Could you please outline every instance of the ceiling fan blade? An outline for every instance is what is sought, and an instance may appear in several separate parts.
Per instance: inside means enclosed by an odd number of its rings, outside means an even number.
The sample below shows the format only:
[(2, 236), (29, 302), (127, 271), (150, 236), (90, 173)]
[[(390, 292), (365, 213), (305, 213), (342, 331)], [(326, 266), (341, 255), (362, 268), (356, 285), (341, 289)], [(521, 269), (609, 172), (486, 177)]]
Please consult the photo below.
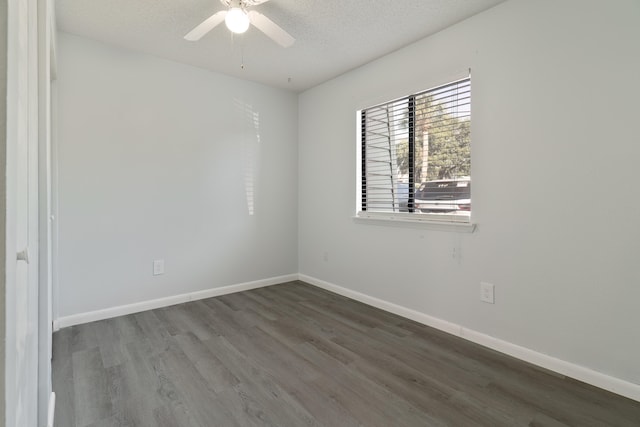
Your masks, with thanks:
[(238, 1), (243, 5), (246, 7), (250, 7), (259, 5), (265, 3), (270, 0), (221, 0), (220, 0), (222, 4), (226, 6), (227, 7), (231, 7), (233, 2), (235, 1), (237, 3)]
[(250, 22), (257, 28), (281, 46), (286, 48), (291, 46), (296, 41), (293, 37), (267, 17), (255, 11), (249, 11)]
[(244, 0), (243, 3), (248, 6), (256, 6), (265, 3), (270, 0)]
[(220, 11), (211, 16), (203, 22), (197, 26), (184, 36), (184, 39), (191, 41), (197, 41), (219, 24), (224, 21), (227, 11)]

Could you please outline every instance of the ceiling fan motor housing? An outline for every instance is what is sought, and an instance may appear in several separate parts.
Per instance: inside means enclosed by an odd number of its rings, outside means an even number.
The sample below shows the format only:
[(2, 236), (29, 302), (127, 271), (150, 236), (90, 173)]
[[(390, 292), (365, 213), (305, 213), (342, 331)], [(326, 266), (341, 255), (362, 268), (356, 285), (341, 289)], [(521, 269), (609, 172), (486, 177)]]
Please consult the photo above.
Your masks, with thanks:
[(253, 25), (259, 30), (281, 46), (287, 48), (291, 46), (295, 41), (293, 37), (279, 26), (264, 15), (254, 10), (247, 11), (248, 7), (256, 6), (264, 3), (270, 0), (220, 0), (223, 5), (229, 8), (226, 12), (225, 10), (216, 12), (184, 36), (185, 40), (194, 41), (199, 40), (211, 30), (224, 21), (229, 30), (238, 34), (243, 33), (248, 29), (249, 25)]

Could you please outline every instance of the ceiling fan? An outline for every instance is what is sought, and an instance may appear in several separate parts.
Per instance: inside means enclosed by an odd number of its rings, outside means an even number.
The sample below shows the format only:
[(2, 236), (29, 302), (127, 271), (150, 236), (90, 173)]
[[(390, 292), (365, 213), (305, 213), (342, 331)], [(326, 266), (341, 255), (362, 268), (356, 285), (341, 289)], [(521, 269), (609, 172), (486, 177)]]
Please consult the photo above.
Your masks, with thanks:
[(268, 18), (262, 14), (253, 10), (246, 10), (250, 7), (259, 5), (270, 0), (220, 0), (222, 4), (230, 8), (226, 11), (222, 11), (215, 13), (184, 36), (185, 39), (191, 41), (197, 41), (223, 21), (225, 21), (226, 25), (233, 33), (240, 34), (245, 32), (251, 24), (284, 48), (291, 46), (296, 41), (293, 37), (280, 27)]

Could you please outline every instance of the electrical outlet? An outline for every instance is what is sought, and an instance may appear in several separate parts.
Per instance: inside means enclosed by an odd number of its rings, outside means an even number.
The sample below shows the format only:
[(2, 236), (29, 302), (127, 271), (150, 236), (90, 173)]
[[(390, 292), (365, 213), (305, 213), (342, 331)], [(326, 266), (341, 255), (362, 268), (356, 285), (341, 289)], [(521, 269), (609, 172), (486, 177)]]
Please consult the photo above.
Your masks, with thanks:
[(323, 254), (323, 258), (324, 262), (328, 262), (329, 260), (329, 256), (327, 251), (326, 250)]
[(164, 267), (165, 267), (163, 258), (159, 260), (154, 260), (153, 263), (153, 275), (160, 275), (164, 274)]
[(495, 302), (495, 287), (493, 284), (485, 282), (481, 282), (480, 287), (480, 300), (487, 303), (494, 304)]

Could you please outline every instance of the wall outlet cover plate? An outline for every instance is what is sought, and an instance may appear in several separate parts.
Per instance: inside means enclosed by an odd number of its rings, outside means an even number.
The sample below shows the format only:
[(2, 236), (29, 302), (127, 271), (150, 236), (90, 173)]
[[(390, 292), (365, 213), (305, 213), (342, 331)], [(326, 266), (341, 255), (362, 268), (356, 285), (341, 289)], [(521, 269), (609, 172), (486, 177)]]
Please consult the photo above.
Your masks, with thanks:
[(495, 287), (493, 284), (485, 282), (481, 282), (480, 287), (480, 300), (487, 303), (494, 304), (495, 302)]

